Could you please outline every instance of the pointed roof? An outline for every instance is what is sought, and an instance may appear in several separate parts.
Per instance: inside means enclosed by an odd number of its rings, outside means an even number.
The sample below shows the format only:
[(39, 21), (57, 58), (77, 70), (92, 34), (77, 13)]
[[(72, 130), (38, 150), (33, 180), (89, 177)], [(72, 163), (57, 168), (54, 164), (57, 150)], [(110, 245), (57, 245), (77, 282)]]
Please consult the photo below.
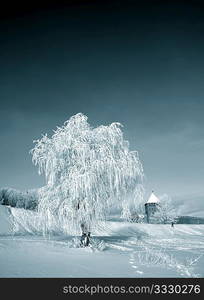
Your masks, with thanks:
[(153, 191), (152, 192), (147, 202), (145, 203), (159, 203), (160, 202), (159, 198), (156, 197)]

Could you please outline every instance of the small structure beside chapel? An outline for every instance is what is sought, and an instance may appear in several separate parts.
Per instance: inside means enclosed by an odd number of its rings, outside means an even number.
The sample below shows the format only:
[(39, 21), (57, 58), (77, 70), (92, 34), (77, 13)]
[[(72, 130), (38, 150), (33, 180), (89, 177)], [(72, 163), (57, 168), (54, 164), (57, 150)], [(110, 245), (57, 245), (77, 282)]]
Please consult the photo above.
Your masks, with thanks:
[(148, 200), (145, 204), (145, 210), (147, 221), (147, 223), (150, 223), (151, 218), (157, 210), (158, 208), (158, 204), (159, 206), (160, 202), (159, 198), (155, 196), (154, 192), (153, 190)]

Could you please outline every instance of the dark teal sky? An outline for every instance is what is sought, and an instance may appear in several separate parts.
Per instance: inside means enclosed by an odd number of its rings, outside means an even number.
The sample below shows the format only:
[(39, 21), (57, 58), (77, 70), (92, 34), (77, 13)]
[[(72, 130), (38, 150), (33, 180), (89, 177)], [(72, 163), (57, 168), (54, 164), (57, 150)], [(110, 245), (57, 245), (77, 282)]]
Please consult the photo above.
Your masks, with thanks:
[(32, 141), (40, 137), (41, 133), (50, 132), (74, 114), (81, 112), (88, 115), (90, 123), (94, 126), (118, 121), (124, 125), (125, 136), (129, 141), (132, 149), (138, 150), (145, 169), (147, 193), (153, 188), (157, 194), (167, 193), (179, 199), (189, 196), (193, 199), (201, 199), (204, 194), (203, 182), (204, 178), (204, 120), (203, 116), (204, 110), (204, 8), (201, 1), (144, 1), (139, 6), (137, 1), (104, 1), (97, 4), (90, 2), (83, 5), (74, 5), (72, 0), (72, 5), (58, 5), (30, 10), (18, 10), (4, 16), (0, 23), (0, 129), (1, 136), (0, 157), (0, 185), (23, 189), (39, 187), (44, 184), (43, 178), (38, 176), (36, 168), (32, 166), (29, 150), (33, 147)]

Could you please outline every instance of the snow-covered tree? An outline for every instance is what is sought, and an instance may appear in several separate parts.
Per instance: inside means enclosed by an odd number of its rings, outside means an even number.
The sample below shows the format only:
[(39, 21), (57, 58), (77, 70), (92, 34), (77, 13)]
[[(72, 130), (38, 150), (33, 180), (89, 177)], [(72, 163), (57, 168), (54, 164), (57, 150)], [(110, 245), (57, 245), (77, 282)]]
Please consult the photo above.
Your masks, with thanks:
[(21, 191), (11, 188), (3, 188), (1, 189), (0, 190), (0, 204), (2, 205), (6, 205), (14, 207), (23, 208), (33, 210), (37, 207), (38, 201), (38, 191), (34, 189), (25, 191)]
[(172, 199), (166, 194), (163, 195), (159, 197), (160, 201), (159, 205), (157, 207), (157, 211), (154, 213), (153, 218), (157, 222), (165, 224), (173, 222), (174, 223), (175, 223), (178, 215), (175, 207), (172, 202)]
[(40, 190), (40, 199), (38, 208), (41, 215), (45, 217), (44, 227), (45, 232), (49, 231), (49, 226), (57, 220), (62, 223), (63, 231), (67, 232), (71, 224), (77, 226), (82, 226), (84, 231), (88, 232), (100, 220), (104, 219), (106, 214), (111, 207), (116, 203), (121, 204), (123, 216), (127, 218), (130, 216), (130, 207), (133, 201), (135, 206), (141, 204), (143, 197), (143, 169), (137, 151), (130, 151), (128, 142), (124, 140), (121, 128), (122, 125), (118, 123), (113, 123), (107, 126), (100, 126), (93, 129), (87, 121), (87, 117), (81, 113), (78, 113), (65, 122), (62, 127), (57, 127), (50, 139), (47, 135), (43, 135), (41, 139), (35, 141), (35, 147), (31, 150), (33, 163), (39, 167), (39, 174), (44, 174), (46, 179), (46, 186)]

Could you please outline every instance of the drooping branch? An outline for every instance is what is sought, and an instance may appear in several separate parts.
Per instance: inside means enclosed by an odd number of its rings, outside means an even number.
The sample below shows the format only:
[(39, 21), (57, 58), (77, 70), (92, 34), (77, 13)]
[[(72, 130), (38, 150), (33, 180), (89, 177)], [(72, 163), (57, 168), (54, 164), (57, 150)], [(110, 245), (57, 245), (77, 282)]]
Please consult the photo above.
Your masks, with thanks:
[(137, 151), (130, 151), (128, 142), (124, 140), (120, 123), (113, 123), (107, 126), (101, 126), (93, 128), (87, 123), (87, 117), (80, 113), (67, 120), (62, 127), (58, 127), (50, 139), (45, 135), (39, 140), (35, 141), (35, 147), (31, 150), (34, 164), (38, 165), (39, 173), (45, 175), (47, 185), (41, 190), (39, 206), (39, 210), (42, 214), (47, 215), (48, 223), (52, 221), (53, 215), (67, 224), (70, 222), (77, 224), (84, 222), (88, 224), (93, 224), (104, 218), (106, 213), (114, 203), (119, 203), (122, 207), (124, 216), (128, 218), (130, 202), (137, 206), (142, 200), (143, 194), (143, 169)]

